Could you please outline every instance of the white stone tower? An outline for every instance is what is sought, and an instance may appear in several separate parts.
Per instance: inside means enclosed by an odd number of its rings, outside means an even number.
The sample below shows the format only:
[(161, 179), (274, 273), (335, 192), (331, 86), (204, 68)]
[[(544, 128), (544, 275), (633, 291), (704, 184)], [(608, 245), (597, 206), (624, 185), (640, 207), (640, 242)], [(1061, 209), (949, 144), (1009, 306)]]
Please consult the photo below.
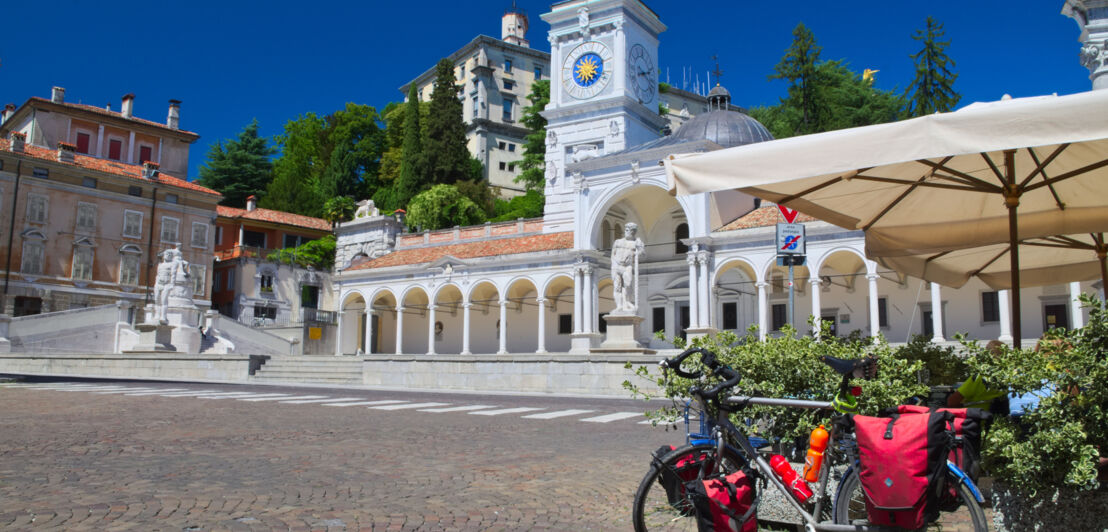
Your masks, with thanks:
[(545, 231), (550, 232), (574, 230), (575, 197), (586, 192), (581, 177), (565, 175), (566, 164), (606, 155), (659, 138), (666, 121), (658, 113), (658, 70), (657, 63), (658, 35), (666, 29), (655, 13), (639, 0), (570, 0), (555, 4), (542, 18), (551, 25), (549, 40), (551, 47), (551, 99), (542, 115), (547, 118), (546, 186)]
[(529, 41), (525, 38), (529, 25), (528, 18), (525, 12), (521, 9), (517, 8), (513, 1), (513, 6), (506, 10), (502, 18), (502, 40), (509, 43), (525, 47), (529, 47)]
[(1108, 89), (1108, 0), (1066, 0), (1062, 10), (1063, 14), (1072, 18), (1076, 21), (1081, 31), (1079, 40), (1082, 44), (1080, 55), (1081, 64), (1089, 69), (1093, 90)]

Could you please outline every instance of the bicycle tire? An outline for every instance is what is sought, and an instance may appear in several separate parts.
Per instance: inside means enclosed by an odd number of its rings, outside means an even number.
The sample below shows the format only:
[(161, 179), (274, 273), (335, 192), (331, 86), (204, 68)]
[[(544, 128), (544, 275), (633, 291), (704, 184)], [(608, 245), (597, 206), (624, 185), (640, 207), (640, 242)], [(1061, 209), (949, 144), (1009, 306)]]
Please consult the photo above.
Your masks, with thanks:
[[(989, 528), (984, 511), (973, 495), (969, 487), (947, 471), (947, 482), (957, 485), (957, 501), (946, 502), (938, 520), (927, 525), (923, 530), (935, 528), (963, 530), (963, 526), (968, 523), (975, 532), (987, 532)], [(834, 524), (868, 525), (862, 487), (858, 473), (856, 468), (851, 470), (842, 480), (833, 507)]]
[[(714, 464), (717, 451), (714, 444), (690, 444), (679, 447), (654, 461), (638, 487), (633, 504), (633, 522), (635, 532), (678, 531), (697, 531), (697, 520), (691, 501), (684, 495), (683, 490), (677, 496), (677, 500), (671, 502), (669, 496), (659, 480), (662, 472), (667, 470), (679, 473), (696, 469), (703, 460), (710, 460)], [(723, 470), (728, 473), (739, 470), (746, 461), (738, 454), (729, 449), (724, 450)], [(691, 464), (678, 466), (677, 462), (691, 454), (694, 458)]]

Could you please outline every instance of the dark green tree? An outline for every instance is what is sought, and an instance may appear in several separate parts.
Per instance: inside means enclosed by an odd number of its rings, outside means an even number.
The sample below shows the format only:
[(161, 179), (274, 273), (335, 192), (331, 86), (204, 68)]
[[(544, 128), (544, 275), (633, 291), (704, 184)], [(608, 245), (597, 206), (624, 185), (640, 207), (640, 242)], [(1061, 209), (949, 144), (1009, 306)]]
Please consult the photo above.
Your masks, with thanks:
[(536, 190), (541, 193), (544, 189), (545, 181), (546, 127), (548, 121), (540, 114), (549, 102), (550, 96), (550, 85), (549, 80), (537, 80), (532, 85), (531, 92), (528, 97), (532, 105), (525, 107), (521, 121), (529, 130), (523, 146), (523, 159), (517, 162), (522, 170), (521, 174), (514, 179), (515, 182), (524, 184), (527, 191)]
[(356, 204), (354, 200), (347, 196), (337, 196), (326, 200), (323, 207), (323, 218), (333, 224), (346, 221), (351, 220), (356, 210)]
[(459, 226), (471, 225), (481, 223), (485, 218), (484, 214), (479, 206), (463, 194), (454, 185), (438, 184), (414, 197), (410, 203), (406, 220), (409, 227), (430, 230)]
[(917, 30), (912, 38), (923, 43), (921, 50), (910, 56), (915, 63), (916, 76), (904, 94), (910, 98), (907, 110), (909, 116), (916, 117), (938, 112), (947, 112), (953, 110), (962, 97), (952, 88), (958, 76), (950, 69), (956, 64), (945, 52), (951, 41), (941, 40), (945, 33), (943, 26), (928, 15), (925, 30)]
[(409, 90), (408, 101), (404, 104), (403, 121), (403, 139), (401, 149), (400, 171), (394, 186), (392, 201), (392, 208), (404, 207), (410, 199), (423, 190), (426, 179), (426, 166), (420, 119), (420, 109), (418, 92), (413, 82)]
[(453, 62), (445, 58), (436, 65), (436, 75), (431, 96), (430, 107), (423, 146), (426, 164), (425, 170), (428, 184), (452, 184), (472, 177), (471, 172), (470, 155), (467, 148), (466, 129), (463, 120), (463, 106), (458, 97), (459, 88), (456, 84), (454, 66)]
[(244, 207), (248, 196), (253, 195), (264, 197), (267, 187), (273, 176), (273, 165), (269, 158), (275, 151), (269, 144), (268, 139), (258, 136), (258, 123), (255, 119), (243, 129), (235, 140), (220, 141), (211, 146), (205, 164), (200, 168), (197, 183), (217, 191), (223, 194), (221, 205), (237, 207)]
[(770, 80), (781, 79), (788, 80), (788, 97), (801, 114), (793, 135), (806, 134), (818, 131), (824, 106), (820, 98), (818, 74), (816, 66), (822, 49), (817, 44), (813, 33), (803, 23), (799, 23), (793, 31), (794, 40), (779, 63), (774, 68), (775, 73), (769, 76)]
[(321, 216), (324, 197), (321, 192), (319, 182), (321, 169), (326, 167), (326, 163), (320, 155), (326, 140), (326, 121), (312, 113), (308, 113), (286, 123), (283, 134), (276, 137), (281, 147), (281, 156), (274, 162), (273, 179), (259, 205), (266, 208), (311, 216)]

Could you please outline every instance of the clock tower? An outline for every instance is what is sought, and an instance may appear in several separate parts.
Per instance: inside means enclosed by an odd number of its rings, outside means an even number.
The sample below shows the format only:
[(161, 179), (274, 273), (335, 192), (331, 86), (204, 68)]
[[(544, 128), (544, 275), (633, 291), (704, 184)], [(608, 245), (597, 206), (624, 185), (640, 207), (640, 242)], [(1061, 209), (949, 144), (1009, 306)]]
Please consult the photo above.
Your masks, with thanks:
[(639, 0), (568, 0), (554, 4), (550, 12), (541, 17), (550, 24), (551, 66), (550, 101), (542, 115), (547, 118), (546, 186), (546, 231), (572, 230), (575, 198), (582, 190), (582, 176), (566, 175), (566, 165), (614, 153), (659, 138), (666, 121), (658, 114), (658, 35), (666, 29), (654, 12)]

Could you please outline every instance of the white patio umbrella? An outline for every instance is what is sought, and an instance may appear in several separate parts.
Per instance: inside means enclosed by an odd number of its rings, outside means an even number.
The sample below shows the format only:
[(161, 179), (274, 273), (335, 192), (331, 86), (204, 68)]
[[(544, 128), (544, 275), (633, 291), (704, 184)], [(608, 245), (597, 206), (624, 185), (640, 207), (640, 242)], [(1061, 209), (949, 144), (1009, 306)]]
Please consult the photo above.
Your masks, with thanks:
[(702, 154), (673, 156), (665, 161), (671, 188), (680, 195), (735, 188), (844, 227), (864, 230), (869, 258), (925, 256), (960, 249), (1007, 244), (1016, 251), (1008, 254), (1013, 298), (1013, 336), (1019, 341), (1019, 241), (1061, 235), (1108, 232), (1108, 90), (1065, 96), (1050, 96), (974, 104), (956, 112), (940, 113), (909, 120), (771, 141)]

